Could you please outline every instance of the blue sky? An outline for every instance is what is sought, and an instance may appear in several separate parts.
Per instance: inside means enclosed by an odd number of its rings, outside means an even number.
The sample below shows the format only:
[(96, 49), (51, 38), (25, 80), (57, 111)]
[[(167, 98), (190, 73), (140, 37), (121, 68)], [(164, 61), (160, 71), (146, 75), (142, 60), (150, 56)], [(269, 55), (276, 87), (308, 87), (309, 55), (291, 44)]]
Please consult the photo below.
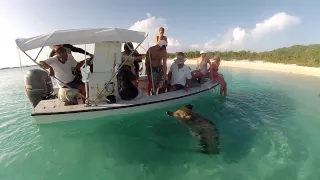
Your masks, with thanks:
[[(320, 1), (314, 0), (307, 1), (279, 0), (260, 1), (256, 0), (232, 0), (217, 1), (213, 0), (183, 1), (171, 1), (167, 0), (157, 1), (138, 0), (132, 1), (106, 0), (102, 1), (70, 0), (11, 0), (2, 2), (0, 9), (0, 19), (2, 26), (1, 31), (1, 42), (2, 57), (0, 63), (0, 67), (19, 66), (18, 57), (15, 42), (16, 38), (28, 37), (63, 29), (112, 27), (127, 28), (149, 32), (149, 42), (153, 44), (159, 27), (164, 25), (169, 41), (170, 51), (191, 50), (240, 50), (263, 51), (296, 44), (309, 44), (320, 43), (320, 24), (318, 20), (320, 16)], [(30, 60), (23, 56), (23, 64), (30, 64)], [(44, 51), (39, 58), (46, 58)], [(144, 48), (148, 48), (147, 44), (143, 44)], [(259, 28), (255, 25), (260, 22)]]

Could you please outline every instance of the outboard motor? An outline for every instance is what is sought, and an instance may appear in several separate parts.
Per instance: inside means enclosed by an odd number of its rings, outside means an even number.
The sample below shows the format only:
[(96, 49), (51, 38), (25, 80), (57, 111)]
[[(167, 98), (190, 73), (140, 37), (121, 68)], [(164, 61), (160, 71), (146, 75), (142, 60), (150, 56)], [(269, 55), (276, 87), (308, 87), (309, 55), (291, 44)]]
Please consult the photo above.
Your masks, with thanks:
[(53, 86), (52, 81), (50, 77), (47, 72), (39, 69), (32, 69), (27, 72), (24, 77), (25, 91), (25, 93), (34, 109), (41, 100), (50, 99), (51, 96), (53, 92)]

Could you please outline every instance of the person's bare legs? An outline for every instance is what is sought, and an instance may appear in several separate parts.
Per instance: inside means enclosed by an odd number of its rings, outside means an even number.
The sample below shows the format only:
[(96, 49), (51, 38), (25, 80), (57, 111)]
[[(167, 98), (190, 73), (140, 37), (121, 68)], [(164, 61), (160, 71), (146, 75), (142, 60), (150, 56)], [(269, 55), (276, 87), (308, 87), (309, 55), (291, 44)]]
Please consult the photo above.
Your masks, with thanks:
[(150, 96), (151, 89), (154, 96), (156, 92), (158, 88), (157, 89), (158, 85), (155, 81), (154, 84), (154, 89), (153, 87), (151, 77), (152, 79), (151, 75), (149, 78), (148, 76), (148, 95)]
[(196, 80), (202, 76), (204, 75), (199, 71), (194, 71), (190, 74), (192, 75), (192, 80)]
[(223, 78), (219, 77), (220, 78), (217, 78), (214, 80), (220, 84), (220, 94), (222, 97), (223, 93), (225, 97), (227, 93), (226, 83)]
[(158, 94), (165, 93), (168, 88), (167, 81), (164, 82), (162, 87), (159, 87)]
[[(79, 92), (79, 93), (83, 95), (82, 99), (84, 104), (85, 104), (86, 93), (85, 88), (85, 84), (83, 83), (81, 83), (78, 88)], [(89, 91), (88, 92), (89, 94)]]
[(147, 79), (148, 77), (148, 85), (147, 90), (148, 96), (150, 96), (151, 88), (152, 81), (151, 83), (150, 78), (148, 75)]

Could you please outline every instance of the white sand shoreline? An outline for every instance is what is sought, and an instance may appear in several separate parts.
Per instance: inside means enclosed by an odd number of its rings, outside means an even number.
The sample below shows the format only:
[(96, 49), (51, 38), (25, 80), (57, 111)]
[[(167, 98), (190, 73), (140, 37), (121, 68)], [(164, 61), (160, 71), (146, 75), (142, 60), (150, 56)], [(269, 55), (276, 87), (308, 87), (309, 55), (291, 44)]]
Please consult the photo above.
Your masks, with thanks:
[[(220, 66), (223, 67), (233, 67), (250, 69), (261, 70), (266, 70), (270, 71), (283, 72), (296, 74), (312, 76), (320, 77), (320, 68), (302, 66), (298, 66), (293, 64), (270, 63), (271, 62), (258, 61), (240, 60), (226, 61), (222, 60)], [(186, 64), (192, 65), (196, 65), (196, 59), (187, 59)], [(173, 59), (168, 59), (168, 64), (171, 64), (172, 60)]]

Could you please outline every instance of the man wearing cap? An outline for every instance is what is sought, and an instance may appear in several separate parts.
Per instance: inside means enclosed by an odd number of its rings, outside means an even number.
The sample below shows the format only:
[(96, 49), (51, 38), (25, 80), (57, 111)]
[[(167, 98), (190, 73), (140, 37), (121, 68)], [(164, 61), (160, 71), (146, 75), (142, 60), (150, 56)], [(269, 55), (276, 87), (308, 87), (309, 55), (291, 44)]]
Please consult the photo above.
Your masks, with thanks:
[(136, 76), (132, 73), (132, 69), (133, 65), (132, 61), (125, 61), (125, 62), (121, 68), (120, 72), (117, 75), (118, 84), (118, 88), (119, 94), (122, 100), (130, 100), (137, 99), (141, 97), (142, 97), (142, 92), (139, 88), (138, 90), (138, 80)]
[[(154, 95), (157, 90), (159, 85), (166, 80), (167, 64), (167, 56), (166, 45), (166, 41), (162, 40), (159, 40), (157, 45), (153, 46), (149, 48), (146, 54), (146, 62), (145, 60), (146, 71), (148, 78), (149, 83), (148, 88), (148, 93), (150, 93), (152, 86), (152, 92)], [(158, 92), (159, 94), (165, 92), (166, 88), (162, 87), (159, 87), (159, 91)]]
[(192, 78), (190, 69), (185, 65), (184, 64), (185, 61), (184, 54), (183, 52), (179, 52), (177, 58), (173, 64), (171, 66), (168, 75), (169, 86), (171, 86), (168, 89), (169, 92), (183, 89), (188, 90), (190, 85), (191, 78)]

